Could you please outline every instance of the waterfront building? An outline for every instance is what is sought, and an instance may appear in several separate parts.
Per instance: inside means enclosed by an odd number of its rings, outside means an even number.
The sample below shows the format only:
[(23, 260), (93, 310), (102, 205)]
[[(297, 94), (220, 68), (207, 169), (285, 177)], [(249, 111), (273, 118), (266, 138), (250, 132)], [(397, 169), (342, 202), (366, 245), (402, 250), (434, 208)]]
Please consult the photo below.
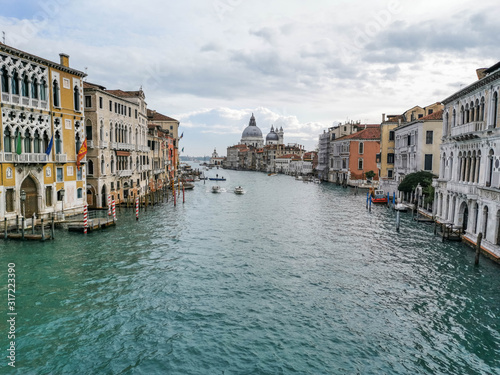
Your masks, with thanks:
[[(341, 137), (352, 134), (356, 133), (364, 128), (360, 121), (355, 121), (357, 122), (351, 120), (344, 123), (340, 123), (328, 129), (328, 138), (330, 143), (328, 147), (324, 144), (319, 148), (323, 148), (323, 153), (327, 155), (328, 171), (328, 181), (332, 182), (336, 181), (336, 170), (333, 169), (334, 158), (333, 157), (333, 147), (332, 142)], [(319, 154), (318, 156), (318, 165), (319, 163)], [(327, 136), (323, 138), (326, 140)], [(318, 169), (322, 167), (319, 165)], [(325, 169), (323, 166), (323, 170)], [(321, 146), (321, 139), (320, 144)]]
[(464, 230), (464, 239), (475, 244), (479, 232), (483, 235), (482, 247), (495, 254), (500, 256), (500, 126), (498, 104), (498, 97), (500, 93), (500, 62), (487, 69), (477, 70), (478, 80), (456, 92), (443, 101), (444, 107), (440, 167), (439, 177), (435, 182), (434, 214), (438, 222), (444, 222)]
[(317, 168), (318, 178), (323, 180), (327, 180), (329, 175), (329, 166), (330, 152), (332, 136), (329, 131), (324, 130), (323, 133), (319, 135), (318, 150), (318, 164)]
[[(412, 123), (421, 119), (425, 116), (431, 115), (443, 109), (441, 102), (437, 102), (425, 107), (415, 106), (405, 111), (400, 115), (388, 115), (382, 114), (380, 146), (380, 152), (377, 164), (380, 183), (380, 188), (387, 191), (396, 191), (402, 178), (397, 178), (395, 172), (396, 151), (395, 132), (398, 127), (403, 126), (411, 122)], [(419, 145), (412, 145), (414, 150)]]
[(395, 147), (394, 154), (392, 154), (392, 159), (388, 158), (387, 162), (395, 162), (394, 175), (395, 175), (396, 189), (391, 191), (396, 191), (399, 184), (406, 175), (420, 171), (427, 171), (437, 176), (439, 173), (440, 146), (442, 134), (442, 109), (438, 111), (399, 126), (394, 129)]
[(148, 135), (149, 159), (151, 163), (151, 173), (149, 176), (148, 187), (149, 191), (154, 192), (168, 186), (170, 181), (168, 168), (170, 164), (169, 161), (169, 154), (170, 146), (173, 142), (168, 130), (163, 129), (160, 125), (148, 124)]
[(300, 162), (301, 158), (297, 155), (293, 154), (287, 154), (279, 156), (278, 156), (276, 160), (275, 161), (275, 168), (276, 172), (282, 173), (285, 174), (291, 174), (291, 169), (290, 167), (292, 162)]
[(108, 207), (108, 196), (115, 200), (116, 204), (130, 200), (147, 192), (151, 175), (150, 150), (148, 143), (148, 129), (145, 114), (146, 105), (143, 90), (135, 91), (108, 90), (103, 86), (86, 82), (84, 84), (86, 127), (88, 146), (87, 202), (91, 208), (103, 208)]
[(282, 127), (278, 129), (271, 125), (271, 129), (266, 138), (266, 145), (263, 144), (262, 131), (257, 127), (254, 115), (252, 114), (248, 125), (243, 131), (240, 144), (233, 146), (227, 147), (227, 157), (224, 163), (224, 168), (252, 170), (270, 172), (280, 171), (275, 164), (276, 159), (281, 156), (288, 154), (298, 155), (301, 158), (304, 152), (303, 147), (295, 143), (291, 143), (287, 145), (284, 144), (284, 132)]
[(171, 180), (176, 178), (178, 174), (179, 162), (179, 147), (180, 141), (183, 136), (183, 132), (179, 137), (179, 130), (180, 122), (173, 118), (160, 113), (155, 110), (147, 109), (147, 120), (149, 125), (159, 125), (163, 130), (168, 131), (170, 142), (173, 144), (169, 144), (169, 151), (167, 163), (167, 170), (169, 175), (169, 179)]
[(54, 213), (61, 214), (63, 210), (69, 214), (82, 213), (85, 202), (85, 166), (77, 167), (77, 154), (84, 141), (83, 80), (85, 73), (69, 67), (69, 56), (61, 53), (59, 64), (0, 43), (1, 105), (2, 114), (0, 125), (1, 133), (0, 168), (0, 219), (11, 219), (19, 216), (45, 218)]
[(212, 154), (209, 165), (220, 166), (222, 166), (224, 161), (224, 157), (219, 157), (219, 156), (215, 148), (214, 147), (214, 151)]
[[(350, 135), (347, 135), (332, 141), (333, 177), (335, 183), (358, 186), (362, 184), (366, 178), (365, 173), (372, 170), (376, 175), (377, 166), (376, 157), (380, 150), (380, 125), (364, 125), (364, 129)], [(377, 174), (374, 180), (378, 180)]]

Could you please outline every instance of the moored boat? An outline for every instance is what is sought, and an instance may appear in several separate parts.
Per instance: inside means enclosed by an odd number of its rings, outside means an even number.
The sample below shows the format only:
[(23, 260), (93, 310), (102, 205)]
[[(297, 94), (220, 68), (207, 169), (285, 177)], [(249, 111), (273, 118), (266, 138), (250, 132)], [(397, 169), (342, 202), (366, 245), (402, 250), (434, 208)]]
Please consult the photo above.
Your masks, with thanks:
[(387, 196), (384, 192), (383, 190), (374, 190), (370, 189), (371, 191), (372, 203), (376, 203), (387, 204)]
[(235, 188), (234, 191), (235, 194), (244, 194), (244, 189), (240, 186), (239, 186)]
[(212, 187), (212, 193), (220, 193), (221, 190), (220, 187), (221, 186), (215, 185), (213, 186)]

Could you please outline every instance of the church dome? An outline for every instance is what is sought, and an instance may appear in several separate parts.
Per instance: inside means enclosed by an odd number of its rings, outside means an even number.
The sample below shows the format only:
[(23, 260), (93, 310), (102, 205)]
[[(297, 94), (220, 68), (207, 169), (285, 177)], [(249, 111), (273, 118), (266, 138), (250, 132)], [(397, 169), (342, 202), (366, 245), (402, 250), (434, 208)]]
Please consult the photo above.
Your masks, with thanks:
[(254, 115), (252, 114), (249, 124), (244, 130), (242, 134), (242, 140), (246, 139), (247, 138), (254, 138), (258, 137), (262, 138), (262, 134), (261, 130), (257, 127)]
[(279, 137), (278, 134), (276, 134), (273, 127), (271, 127), (271, 130), (266, 137), (266, 142), (271, 141), (279, 141)]

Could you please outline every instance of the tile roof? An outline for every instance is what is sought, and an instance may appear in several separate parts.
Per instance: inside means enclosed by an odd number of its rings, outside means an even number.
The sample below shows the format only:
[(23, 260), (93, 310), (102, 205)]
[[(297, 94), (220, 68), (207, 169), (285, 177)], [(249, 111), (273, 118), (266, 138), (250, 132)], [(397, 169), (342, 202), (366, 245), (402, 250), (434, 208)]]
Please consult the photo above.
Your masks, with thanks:
[(380, 125), (372, 126), (374, 125), (368, 125), (366, 128), (355, 133), (338, 138), (336, 140), (360, 139), (365, 140), (380, 140), (380, 136), (381, 132), (380, 129)]
[(147, 112), (148, 120), (153, 121), (174, 121), (178, 122), (179, 121), (168, 116), (162, 114), (154, 110), (147, 109)]
[(103, 86), (84, 81), (83, 84), (84, 89), (87, 88), (92, 89), (96, 89), (105, 90), (107, 89)]
[(104, 90), (107, 92), (116, 96), (127, 98), (134, 97), (140, 97), (140, 95), (141, 91), (125, 91), (118, 89), (116, 90)]
[(443, 118), (443, 110), (440, 110), (433, 113), (423, 117), (417, 120), (442, 120)]

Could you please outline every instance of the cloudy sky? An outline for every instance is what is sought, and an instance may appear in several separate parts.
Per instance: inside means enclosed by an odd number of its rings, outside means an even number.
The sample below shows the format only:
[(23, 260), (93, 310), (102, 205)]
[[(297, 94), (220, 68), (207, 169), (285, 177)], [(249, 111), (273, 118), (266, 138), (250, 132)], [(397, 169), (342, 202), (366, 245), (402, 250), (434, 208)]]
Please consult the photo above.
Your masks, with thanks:
[(301, 143), (309, 150), (316, 148), (318, 136), (323, 130), (339, 122), (354, 120), (370, 123), (380, 123), (382, 113), (398, 114), (415, 105), (423, 106), (440, 101), (476, 79), (475, 69), (490, 66), (500, 60), (500, 8), (496, 1), (442, 0), (438, 1), (368, 0), (266, 0), (142, 0), (75, 1), (65, 0), (1, 1), (0, 30), (5, 32), (6, 44), (57, 62), (61, 52), (69, 54), (71, 67), (88, 72), (87, 80), (113, 89), (134, 90), (143, 87), (149, 107), (179, 120), (184, 137), (181, 142), (185, 155), (208, 155), (216, 147), (220, 154), (225, 155), (227, 146), (237, 144), (252, 112), (265, 137), (272, 125), (284, 127), (286, 143)]

